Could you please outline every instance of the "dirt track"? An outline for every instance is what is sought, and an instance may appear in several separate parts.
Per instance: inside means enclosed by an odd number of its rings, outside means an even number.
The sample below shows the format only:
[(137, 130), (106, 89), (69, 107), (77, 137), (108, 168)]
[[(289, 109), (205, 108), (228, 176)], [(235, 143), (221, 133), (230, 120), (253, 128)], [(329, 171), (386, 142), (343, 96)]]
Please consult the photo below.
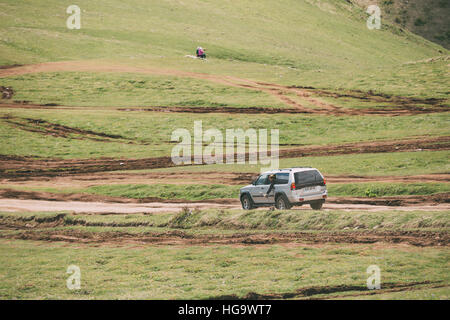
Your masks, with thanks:
[[(73, 159), (69, 160), (49, 159), (37, 159), (29, 157), (17, 157), (0, 155), (0, 178), (10, 178), (40, 176), (56, 176), (78, 173), (88, 173), (123, 170), (147, 169), (173, 167), (174, 165), (170, 157), (163, 157), (139, 159)], [(444, 136), (442, 137), (426, 137), (397, 140), (380, 141), (370, 142), (361, 142), (338, 145), (318, 146), (309, 146), (285, 149), (281, 149), (279, 152), (279, 158), (291, 158), (311, 156), (324, 156), (367, 153), (399, 152), (406, 151), (439, 150), (450, 150), (450, 136)], [(246, 155), (247, 160), (249, 155)]]
[[(450, 109), (443, 99), (425, 99), (377, 94), (372, 92), (350, 91), (340, 93), (308, 87), (290, 86), (285, 86), (235, 77), (164, 69), (147, 67), (137, 67), (115, 64), (109, 64), (99, 61), (66, 61), (64, 62), (53, 62), (0, 69), (0, 78), (40, 72), (74, 71), (81, 72), (105, 72), (166, 75), (201, 79), (231, 86), (264, 92), (273, 96), (288, 106), (288, 108), (279, 109), (259, 108), (221, 108), (163, 107), (152, 107), (136, 109), (123, 109), (127, 110), (140, 110), (174, 112), (183, 112), (206, 113), (214, 112), (229, 113), (297, 113), (343, 115), (382, 115), (395, 116), (449, 111)], [(313, 96), (331, 97), (336, 99), (342, 97), (356, 99), (362, 101), (370, 101), (390, 104), (379, 108), (370, 108), (358, 109), (344, 108), (323, 101)], [(301, 101), (314, 105), (314, 108), (305, 107)], [(293, 100), (290, 95), (294, 95), (297, 99)]]
[[(184, 184), (216, 184), (219, 182), (224, 185), (247, 185), (259, 175), (254, 172), (243, 173), (204, 171), (199, 174), (196, 172), (181, 171), (173, 172), (141, 172), (137, 173), (129, 172), (112, 172), (64, 175), (52, 177), (38, 176), (25, 176), (0, 179), (2, 187), (7, 188), (13, 186), (21, 185), (31, 187), (68, 187), (81, 188), (98, 185), (111, 184), (179, 184), (182, 180)], [(450, 182), (450, 173), (417, 175), (409, 176), (369, 176), (347, 175), (330, 175), (325, 173), (327, 183), (361, 183), (378, 182), (401, 183), (445, 182)]]
[(317, 297), (313, 297), (314, 300), (336, 299), (348, 297), (358, 297), (383, 294), (391, 292), (406, 292), (416, 290), (421, 290), (428, 289), (449, 287), (449, 285), (443, 281), (432, 282), (430, 281), (425, 281), (421, 282), (395, 283), (383, 283), (382, 288), (375, 290), (367, 290), (367, 286), (357, 285), (314, 286), (301, 288), (292, 292), (276, 293), (267, 293), (261, 294), (254, 292), (250, 292), (243, 297), (239, 297), (236, 295), (225, 295), (212, 298), (215, 300), (263, 300), (286, 299), (312, 299), (309, 297), (321, 294), (333, 294), (333, 295)]
[[(241, 206), (238, 199), (225, 199), (206, 201), (198, 201), (149, 199), (138, 200), (130, 199), (124, 199), (119, 202), (112, 198), (101, 196), (89, 196), (84, 195), (84, 201), (76, 201), (77, 194), (70, 200), (71, 194), (66, 198), (62, 195), (53, 195), (46, 200), (22, 199), (27, 197), (26, 193), (22, 192), (19, 198), (4, 198), (0, 199), (0, 211), (11, 212), (52, 212), (65, 211), (77, 213), (104, 214), (122, 214), (145, 213), (177, 212), (186, 207), (193, 209), (239, 209)], [(444, 201), (441, 199), (434, 201), (431, 196), (412, 196), (402, 197), (370, 198), (351, 198), (341, 197), (329, 198), (327, 202), (324, 206), (324, 210), (330, 209), (349, 210), (381, 211), (392, 210), (412, 211), (421, 210), (433, 211), (450, 210), (449, 195), (447, 194)], [(300, 207), (294, 207), (294, 210), (311, 210), (309, 206), (302, 206)], [(38, 193), (32, 193), (30, 197), (39, 197)]]

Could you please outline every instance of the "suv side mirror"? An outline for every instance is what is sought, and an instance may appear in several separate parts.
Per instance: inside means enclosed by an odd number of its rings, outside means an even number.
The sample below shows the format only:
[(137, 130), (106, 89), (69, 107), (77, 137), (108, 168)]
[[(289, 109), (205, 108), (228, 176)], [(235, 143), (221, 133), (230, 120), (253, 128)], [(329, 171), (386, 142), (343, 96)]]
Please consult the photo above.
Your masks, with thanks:
[(256, 185), (256, 183), (257, 179), (256, 179), (252, 181), (252, 185)]

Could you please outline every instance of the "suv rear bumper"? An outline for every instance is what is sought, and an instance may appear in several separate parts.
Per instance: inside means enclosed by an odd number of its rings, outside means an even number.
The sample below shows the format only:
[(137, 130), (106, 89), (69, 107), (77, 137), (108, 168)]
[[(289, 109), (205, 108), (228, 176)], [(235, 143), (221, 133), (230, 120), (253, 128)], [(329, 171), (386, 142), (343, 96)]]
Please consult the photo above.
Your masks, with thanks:
[(313, 202), (320, 200), (321, 200), (325, 201), (328, 195), (326, 189), (325, 191), (311, 195), (307, 195), (303, 196), (304, 195), (297, 197), (288, 197), (288, 200), (293, 204), (303, 204)]

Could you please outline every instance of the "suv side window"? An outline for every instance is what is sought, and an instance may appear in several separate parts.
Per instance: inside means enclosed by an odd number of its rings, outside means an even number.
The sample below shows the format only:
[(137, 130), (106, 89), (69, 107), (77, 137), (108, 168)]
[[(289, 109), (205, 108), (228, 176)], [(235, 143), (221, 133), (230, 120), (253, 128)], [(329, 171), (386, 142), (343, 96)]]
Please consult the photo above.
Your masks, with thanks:
[(268, 178), (269, 174), (263, 174), (257, 179), (259, 180), (257, 180), (255, 185), (265, 185), (269, 184), (268, 182)]
[(289, 180), (289, 173), (277, 173), (276, 175), (276, 179), (275, 183), (276, 185), (283, 184), (288, 184)]

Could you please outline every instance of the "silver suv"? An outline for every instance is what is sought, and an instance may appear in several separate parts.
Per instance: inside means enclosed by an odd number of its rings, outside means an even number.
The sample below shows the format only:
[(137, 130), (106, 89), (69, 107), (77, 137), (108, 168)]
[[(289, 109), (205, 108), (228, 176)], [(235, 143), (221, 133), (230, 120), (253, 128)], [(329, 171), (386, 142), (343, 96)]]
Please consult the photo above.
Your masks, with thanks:
[[(315, 210), (320, 210), (327, 197), (326, 181), (323, 176), (317, 169), (309, 167), (295, 167), (292, 168), (269, 171), (262, 174), (249, 185), (240, 189), (240, 198), (243, 209), (248, 210), (262, 206), (270, 206), (274, 205), (278, 209), (289, 209), (295, 205), (310, 204), (311, 208)], [(269, 175), (275, 175), (274, 187), (268, 196), (265, 196), (270, 186)]]

